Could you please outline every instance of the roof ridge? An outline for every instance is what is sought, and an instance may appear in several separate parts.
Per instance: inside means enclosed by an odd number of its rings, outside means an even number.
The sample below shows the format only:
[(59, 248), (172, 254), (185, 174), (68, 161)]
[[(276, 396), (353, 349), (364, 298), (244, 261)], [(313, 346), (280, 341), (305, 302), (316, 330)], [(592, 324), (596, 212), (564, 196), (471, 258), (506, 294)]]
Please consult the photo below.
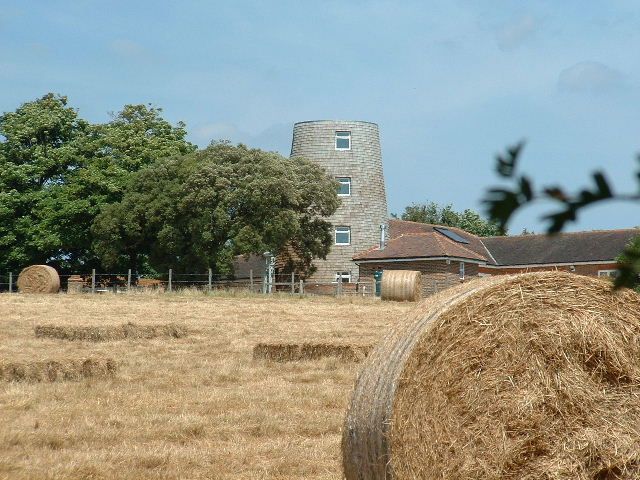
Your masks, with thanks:
[(603, 229), (587, 230), (571, 232), (558, 232), (550, 234), (548, 233), (530, 234), (508, 235), (496, 235), (492, 236), (482, 237), (480, 238), (521, 238), (542, 237), (562, 235), (576, 235), (580, 234), (601, 233), (626, 232), (637, 231), (640, 236), (640, 228), (636, 227), (631, 228), (609, 229)]
[(479, 237), (479, 240), (484, 249), (488, 254), (493, 263), (497, 265), (498, 263), (493, 255), (487, 246), (484, 244), (483, 237)]

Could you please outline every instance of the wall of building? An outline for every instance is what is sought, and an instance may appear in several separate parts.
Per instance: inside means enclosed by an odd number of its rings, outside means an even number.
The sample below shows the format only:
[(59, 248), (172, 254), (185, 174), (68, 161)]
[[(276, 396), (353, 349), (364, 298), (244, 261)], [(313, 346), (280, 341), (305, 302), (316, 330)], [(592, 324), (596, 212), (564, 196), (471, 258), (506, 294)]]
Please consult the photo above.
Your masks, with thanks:
[[(360, 265), (360, 277), (362, 281), (373, 281), (373, 273), (377, 270), (416, 270), (421, 272), (422, 276), (423, 295), (427, 296), (455, 285), (461, 283), (459, 261), (451, 261), (448, 265), (446, 260), (425, 260), (423, 261), (398, 262), (386, 263), (364, 263)], [(474, 263), (465, 263), (465, 282), (478, 276), (478, 265)]]
[[(373, 123), (354, 121), (311, 121), (294, 124), (291, 157), (303, 157), (322, 165), (332, 177), (351, 177), (351, 195), (347, 197), (340, 197), (342, 201), (337, 211), (329, 220), (335, 226), (351, 226), (351, 245), (334, 245), (326, 260), (318, 260), (314, 262), (317, 270), (310, 280), (318, 282), (333, 282), (337, 271), (351, 271), (352, 282), (359, 279), (359, 267), (351, 260), (354, 255), (379, 243), (380, 224), (386, 224), (388, 218), (378, 125)], [(335, 131), (351, 131), (351, 150), (335, 150)]]

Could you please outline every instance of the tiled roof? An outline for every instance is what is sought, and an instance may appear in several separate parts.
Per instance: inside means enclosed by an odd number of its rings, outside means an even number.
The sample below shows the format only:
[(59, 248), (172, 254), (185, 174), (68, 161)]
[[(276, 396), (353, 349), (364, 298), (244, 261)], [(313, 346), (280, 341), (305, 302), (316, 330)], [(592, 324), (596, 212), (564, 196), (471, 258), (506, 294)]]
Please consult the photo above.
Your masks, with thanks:
[(391, 238), (383, 250), (381, 250), (377, 247), (372, 248), (355, 256), (353, 260), (373, 260), (388, 259), (449, 257), (462, 258), (484, 262), (487, 258), (473, 251), (469, 246), (456, 242), (437, 232), (432, 230), (431, 232), (407, 233)]
[(626, 244), (634, 237), (640, 235), (640, 229), (626, 229), (622, 230), (609, 230), (582, 232), (562, 233), (552, 236), (544, 235), (531, 235), (492, 237), (483, 238), (482, 241), (494, 258), (497, 265), (523, 265), (607, 261), (614, 260), (623, 250)]
[(453, 257), (485, 261), (490, 265), (504, 266), (606, 261), (613, 261), (622, 251), (627, 243), (634, 237), (640, 234), (640, 229), (607, 230), (586, 232), (563, 233), (552, 236), (538, 235), (487, 237), (481, 238), (455, 227), (442, 226), (456, 233), (470, 243), (464, 244), (452, 240), (433, 229), (441, 226), (398, 220), (389, 220), (389, 240), (384, 250), (374, 247), (355, 256), (354, 261), (363, 260), (416, 258)]

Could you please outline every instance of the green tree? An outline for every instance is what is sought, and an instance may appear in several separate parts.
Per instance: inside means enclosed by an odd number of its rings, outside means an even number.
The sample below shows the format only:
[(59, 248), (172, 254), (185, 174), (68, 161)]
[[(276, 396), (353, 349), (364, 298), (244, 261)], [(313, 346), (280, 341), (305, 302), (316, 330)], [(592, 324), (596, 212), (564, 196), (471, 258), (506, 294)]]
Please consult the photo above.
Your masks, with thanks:
[(234, 255), (260, 254), (271, 250), (287, 263), (288, 268), (310, 273), (312, 258), (326, 256), (332, 243), (331, 226), (324, 218), (332, 214), (338, 206), (335, 181), (315, 164), (300, 159), (290, 160), (277, 154), (218, 142), (201, 151), (157, 161), (132, 177), (122, 201), (106, 207), (96, 219), (92, 231), (95, 237), (94, 247), (105, 267), (140, 268), (146, 258), (156, 270), (196, 271), (211, 268), (220, 273), (229, 273)]
[(42, 207), (52, 189), (64, 183), (67, 175), (82, 165), (83, 159), (73, 145), (87, 134), (88, 123), (78, 117), (77, 112), (67, 105), (67, 97), (52, 94), (48, 94), (37, 100), (25, 103), (15, 111), (0, 116), (0, 134), (5, 138), (0, 144), (0, 269), (4, 271), (17, 269), (27, 264), (46, 262), (60, 247), (60, 239), (54, 231), (46, 228), (46, 209)]
[[(517, 168), (524, 144), (522, 141), (496, 157), (496, 172), (501, 177), (513, 185), (495, 187), (489, 190), (484, 199), (490, 219), (505, 229), (516, 211), (528, 204), (540, 201), (551, 201), (556, 208), (542, 218), (548, 223), (547, 232), (552, 235), (563, 230), (567, 223), (575, 221), (582, 210), (594, 204), (614, 199), (635, 202), (640, 201), (640, 170), (636, 175), (638, 182), (638, 193), (625, 194), (615, 193), (602, 171), (597, 171), (592, 174), (593, 187), (585, 188), (576, 193), (567, 193), (565, 189), (556, 185), (550, 185), (535, 190), (533, 182), (527, 175), (518, 175)], [(615, 282), (616, 287), (638, 287), (640, 270), (640, 234), (627, 246), (618, 259), (619, 272)]]
[(506, 231), (500, 227), (497, 223), (488, 221), (484, 219), (475, 211), (467, 209), (462, 212), (456, 212), (451, 205), (441, 206), (434, 202), (429, 202), (425, 203), (414, 203), (406, 207), (400, 218), (404, 220), (430, 224), (445, 225), (460, 228), (470, 233), (480, 236), (494, 236), (506, 234)]
[(91, 225), (102, 208), (121, 200), (130, 177), (133, 173), (150, 164), (156, 159), (193, 152), (197, 148), (186, 140), (185, 125), (180, 121), (175, 127), (161, 117), (162, 109), (143, 105), (127, 105), (108, 123), (91, 126), (82, 144), (75, 145), (85, 159), (82, 168), (76, 169), (68, 174), (65, 182), (53, 188), (43, 205), (46, 212), (46, 230), (53, 232), (60, 238), (61, 251), (58, 257), (71, 266), (96, 267), (100, 263), (92, 250)]
[(89, 268), (97, 265), (97, 260), (91, 249), (90, 228), (98, 212), (106, 205), (119, 201), (131, 174), (160, 157), (191, 152), (196, 148), (185, 140), (186, 131), (182, 123), (173, 126), (161, 117), (162, 109), (143, 105), (127, 105), (106, 124), (92, 125), (78, 117), (77, 111), (67, 105), (67, 97), (49, 93), (41, 98), (21, 105), (15, 112), (6, 113), (0, 117), (0, 134), (5, 138), (0, 143), (0, 271), (17, 270), (28, 264), (49, 262), (63, 269)]

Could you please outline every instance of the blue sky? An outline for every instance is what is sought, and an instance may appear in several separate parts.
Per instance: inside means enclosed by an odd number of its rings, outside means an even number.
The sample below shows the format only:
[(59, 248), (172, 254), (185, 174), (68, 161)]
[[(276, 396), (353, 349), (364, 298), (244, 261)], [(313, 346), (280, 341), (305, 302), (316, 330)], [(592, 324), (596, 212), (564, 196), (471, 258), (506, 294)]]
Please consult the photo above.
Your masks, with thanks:
[[(635, 191), (632, 174), (639, 167), (635, 157), (640, 150), (640, 9), (636, 0), (512, 1), (449, 0), (437, 1), (232, 1), (47, 1), (11, 2), (0, 0), (0, 111), (9, 111), (50, 91), (66, 95), (83, 118), (102, 123), (127, 103), (151, 103), (164, 108), (166, 119), (186, 121), (191, 140), (203, 146), (220, 137), (289, 155), (293, 122), (317, 119), (354, 119), (379, 123), (390, 212), (400, 212), (407, 203), (431, 200), (479, 210), (484, 191), (499, 182), (493, 172), (493, 155), (521, 139), (528, 140), (521, 167), (539, 183), (556, 182), (575, 189), (587, 184), (590, 171), (603, 167), (618, 191)], [(640, 205), (611, 204), (589, 209), (571, 230), (640, 226)], [(540, 208), (530, 207), (516, 217), (510, 231), (518, 234), (524, 227), (540, 232)]]

